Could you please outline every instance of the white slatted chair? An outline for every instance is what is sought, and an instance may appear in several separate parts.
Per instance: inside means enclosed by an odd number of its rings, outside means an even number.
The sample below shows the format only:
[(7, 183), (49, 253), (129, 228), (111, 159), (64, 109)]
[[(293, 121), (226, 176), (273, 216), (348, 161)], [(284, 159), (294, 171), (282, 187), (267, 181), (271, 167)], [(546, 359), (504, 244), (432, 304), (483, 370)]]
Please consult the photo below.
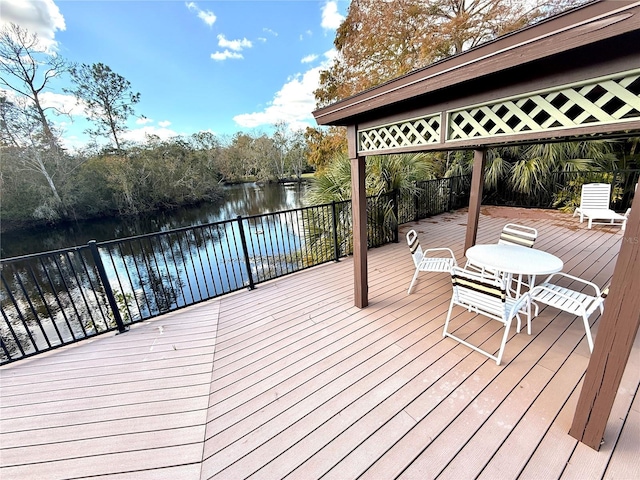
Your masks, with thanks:
[[(533, 301), (545, 304), (583, 318), (583, 322), (590, 351), (593, 352), (593, 341), (588, 320), (591, 314), (598, 309), (602, 315), (604, 308), (604, 300), (608, 294), (609, 286), (601, 291), (598, 286), (593, 283), (565, 273), (561, 272), (549, 276), (543, 283), (535, 287), (530, 292), (532, 302)], [(580, 283), (580, 287), (586, 286), (589, 294), (553, 283), (564, 278)]]
[(408, 291), (409, 295), (420, 272), (444, 272), (449, 273), (452, 267), (458, 266), (455, 257), (451, 249), (447, 248), (435, 248), (427, 249), (423, 251), (421, 247), (415, 230), (410, 230), (406, 236), (407, 240), (416, 269)]
[(532, 248), (537, 238), (538, 234), (537, 230), (535, 228), (517, 224), (509, 223), (504, 226), (499, 239), (498, 244), (517, 245)]
[(588, 229), (591, 229), (593, 224), (612, 225), (619, 225), (623, 231), (625, 230), (628, 216), (620, 214), (610, 208), (610, 203), (611, 185), (602, 183), (592, 183), (582, 185), (580, 206), (575, 209), (573, 216), (580, 215), (580, 224), (587, 218), (588, 220)]
[[(504, 226), (499, 240), (497, 244), (517, 245), (532, 248), (537, 238), (538, 234), (537, 229), (523, 225), (510, 223)], [(515, 281), (530, 288), (534, 284), (534, 279), (530, 274), (528, 277), (528, 282), (522, 282), (522, 275)]]
[[(516, 245), (532, 248), (537, 238), (538, 234), (537, 229), (523, 225), (511, 223), (509, 223), (504, 226), (498, 241), (498, 244)], [(468, 260), (466, 264), (465, 268), (470, 269), (484, 273), (486, 269), (483, 268), (474, 264)], [(518, 279), (521, 285), (530, 286), (533, 282), (533, 278), (529, 275), (528, 283), (523, 282), (521, 278)], [(499, 275), (500, 272), (485, 272), (494, 275)]]
[[(452, 271), (453, 294), (444, 327), (443, 337), (449, 337), (494, 360), (498, 366), (501, 361), (513, 318), (517, 319), (517, 332), (520, 333), (520, 312), (526, 312), (530, 332), (531, 307), (529, 292), (516, 299), (507, 296), (506, 284), (504, 280), (496, 277), (489, 277), (480, 273), (454, 267)], [(477, 313), (499, 321), (505, 326), (499, 351), (496, 356), (450, 333), (449, 327), (454, 304), (460, 306)]]

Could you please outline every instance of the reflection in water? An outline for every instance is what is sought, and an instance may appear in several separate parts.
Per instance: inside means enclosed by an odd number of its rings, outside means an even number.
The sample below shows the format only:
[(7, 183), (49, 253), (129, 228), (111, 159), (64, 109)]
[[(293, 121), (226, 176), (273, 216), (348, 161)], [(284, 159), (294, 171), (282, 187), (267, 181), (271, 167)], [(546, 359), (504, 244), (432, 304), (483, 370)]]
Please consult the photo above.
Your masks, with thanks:
[[(122, 221), (94, 222), (92, 230), (89, 223), (47, 233), (51, 241), (58, 239), (59, 243), (49, 245), (48, 250), (59, 249), (66, 244), (85, 244), (77, 247), (2, 261), (0, 267), (0, 364), (114, 329), (119, 316), (127, 324), (148, 318), (213, 297), (241, 289), (350, 254), (352, 250), (350, 201), (293, 209), (301, 203), (301, 187), (240, 185), (230, 188), (228, 200), (219, 206), (208, 205)], [(378, 246), (398, 239), (396, 225), (386, 213), (392, 207), (394, 193), (367, 200), (367, 232), (370, 246)], [(446, 189), (440, 189), (433, 195), (435, 208), (448, 209), (440, 197), (451, 199), (455, 196)], [(85, 242), (93, 238), (101, 241), (90, 248)], [(14, 238), (14, 250), (19, 249), (18, 239)]]
[[(0, 362), (46, 350), (115, 328), (116, 310), (125, 323), (135, 322), (304, 268), (305, 264), (299, 254), (303, 241), (299, 236), (304, 230), (302, 210), (286, 210), (258, 215), (243, 215), (243, 219), (214, 222), (216, 213), (199, 208), (208, 215), (193, 216), (193, 211), (186, 212), (200, 224), (185, 228), (162, 231), (152, 234), (98, 243), (98, 257), (106, 276), (100, 277), (88, 246), (49, 252), (28, 257), (3, 260), (0, 272)], [(245, 204), (239, 199), (224, 205), (227, 209), (242, 206), (248, 209), (249, 214), (266, 205), (264, 191), (256, 188), (248, 190)], [(279, 211), (300, 197), (299, 189), (282, 189), (283, 194), (266, 198), (281, 199)], [(115, 304), (112, 310), (106, 299), (105, 284), (115, 297)]]
[[(335, 259), (350, 252), (344, 247), (351, 244), (349, 202), (290, 209), (290, 202), (300, 198), (300, 192), (292, 189), (268, 190), (243, 186), (242, 198), (233, 197), (215, 212), (199, 207), (200, 215), (194, 214), (194, 209), (178, 212), (162, 224), (159, 232), (108, 241), (24, 257), (4, 260), (0, 271), (0, 363), (49, 349), (115, 328), (119, 317), (127, 324), (148, 318)], [(382, 220), (390, 198), (382, 196), (376, 201), (370, 199), (368, 209), (370, 244), (374, 246), (393, 240), (393, 229)], [(215, 221), (221, 216), (235, 217), (243, 211), (242, 219)], [(191, 225), (185, 228), (175, 228), (188, 217)], [(268, 205), (278, 211), (266, 212)]]
[(74, 223), (58, 226), (3, 233), (0, 244), (0, 257), (5, 258), (53, 250), (86, 244), (90, 240), (105, 241), (184, 227), (234, 219), (239, 215), (248, 216), (297, 208), (303, 206), (303, 198), (307, 185), (293, 184), (289, 185), (271, 184), (260, 185), (252, 183), (225, 186), (225, 199), (218, 204), (207, 203), (190, 207), (183, 207), (169, 211), (158, 212), (136, 216), (115, 217)]
[(2, 340), (3, 360), (12, 356), (19, 356), (54, 347), (103, 332), (112, 326), (103, 291), (87, 248), (80, 249), (39, 256), (31, 259), (10, 261), (3, 264), (0, 270), (0, 310), (2, 314), (0, 328)]

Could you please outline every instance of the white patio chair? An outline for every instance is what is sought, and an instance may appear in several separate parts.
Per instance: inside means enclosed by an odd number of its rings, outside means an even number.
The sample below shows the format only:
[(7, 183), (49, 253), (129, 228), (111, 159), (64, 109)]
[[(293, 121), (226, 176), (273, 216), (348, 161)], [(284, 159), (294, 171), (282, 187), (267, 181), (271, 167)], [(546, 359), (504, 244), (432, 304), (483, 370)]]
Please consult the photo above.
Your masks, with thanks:
[(537, 238), (538, 234), (537, 229), (523, 225), (518, 224), (508, 223), (503, 228), (498, 243), (501, 244), (517, 245), (532, 248)]
[[(608, 286), (601, 292), (598, 286), (593, 283), (565, 273), (560, 272), (549, 276), (542, 284), (533, 288), (530, 292), (532, 302), (539, 302), (583, 318), (583, 322), (590, 351), (593, 352), (593, 342), (588, 319), (595, 310), (599, 309), (601, 314), (603, 313), (603, 306), (604, 300), (608, 293), (609, 288)], [(579, 283), (581, 287), (588, 287), (589, 294), (583, 292), (559, 285), (553, 281), (559, 281), (562, 277)]]
[[(416, 270), (413, 276), (408, 292), (409, 295), (420, 272), (444, 272), (449, 273), (452, 267), (458, 266), (455, 257), (451, 249), (447, 248), (435, 248), (427, 249), (423, 251), (421, 247), (415, 230), (410, 230), (406, 235), (407, 240), (412, 256)], [(447, 254), (444, 256), (437, 256), (437, 255)]]
[[(511, 223), (509, 223), (504, 226), (497, 244), (516, 245), (532, 248), (537, 238), (538, 234), (537, 229), (523, 225)], [(486, 269), (474, 264), (468, 260), (466, 264), (465, 268), (484, 273)], [(530, 275), (529, 278), (528, 283), (522, 281), (522, 277), (518, 279), (521, 285), (529, 286), (533, 283), (533, 279)], [(489, 271), (488, 274), (499, 275), (500, 272), (493, 272)]]
[[(449, 337), (494, 360), (498, 366), (501, 361), (513, 318), (517, 318), (517, 325), (516, 332), (520, 332), (521, 323), (519, 314), (526, 313), (530, 332), (531, 309), (530, 297), (528, 292), (516, 299), (507, 296), (507, 290), (505, 280), (497, 277), (491, 277), (475, 272), (453, 267), (452, 272), (453, 293), (443, 332), (443, 337)], [(460, 306), (477, 313), (499, 321), (505, 326), (500, 347), (497, 356), (490, 353), (456, 336), (448, 331), (454, 304)], [(526, 309), (523, 313), (524, 306)]]
[(588, 220), (588, 229), (591, 229), (593, 224), (614, 225), (619, 225), (624, 232), (628, 216), (620, 214), (610, 208), (610, 201), (611, 185), (602, 183), (592, 183), (582, 185), (580, 206), (575, 209), (573, 216), (580, 214), (580, 223), (582, 223), (586, 217)]
[[(498, 243), (500, 244), (517, 245), (532, 248), (537, 238), (538, 234), (537, 229), (523, 225), (510, 223), (504, 226)], [(521, 275), (516, 281), (514, 278), (514, 281), (530, 288), (534, 281), (533, 277), (529, 274), (528, 278), (528, 282), (523, 282)], [(518, 288), (515, 289), (519, 291)]]

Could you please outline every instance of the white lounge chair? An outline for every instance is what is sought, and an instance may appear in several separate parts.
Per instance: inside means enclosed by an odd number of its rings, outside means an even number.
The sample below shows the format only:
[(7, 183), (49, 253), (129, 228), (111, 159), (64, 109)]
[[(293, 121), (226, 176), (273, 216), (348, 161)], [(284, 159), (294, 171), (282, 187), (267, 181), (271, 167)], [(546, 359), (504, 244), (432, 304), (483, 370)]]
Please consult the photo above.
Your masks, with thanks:
[[(593, 352), (593, 342), (588, 320), (590, 316), (595, 310), (599, 309), (602, 315), (604, 300), (608, 293), (609, 288), (607, 287), (602, 291), (593, 283), (565, 273), (560, 272), (549, 276), (542, 284), (531, 289), (530, 293), (532, 302), (539, 302), (583, 318), (583, 322), (590, 351)], [(587, 287), (588, 293), (561, 286), (556, 283), (563, 278), (579, 283), (579, 287)]]
[(421, 247), (415, 230), (410, 230), (406, 236), (410, 249), (416, 270), (408, 290), (409, 295), (420, 272), (444, 272), (449, 273), (452, 267), (458, 266), (455, 257), (451, 249), (447, 248), (435, 248), (427, 249), (423, 251)]
[[(507, 287), (504, 279), (489, 276), (455, 267), (451, 271), (453, 287), (453, 293), (442, 336), (451, 338), (496, 361), (496, 365), (500, 364), (513, 318), (517, 318), (517, 325), (516, 332), (520, 332), (520, 321), (519, 312), (526, 306), (527, 321), (530, 326), (531, 312), (530, 296), (528, 292), (516, 299), (507, 296)], [(500, 347), (496, 356), (456, 336), (449, 332), (452, 311), (455, 304), (466, 309), (499, 321), (505, 326)]]
[(610, 199), (611, 185), (602, 183), (592, 183), (582, 185), (580, 206), (575, 209), (573, 216), (580, 214), (580, 223), (582, 223), (586, 217), (588, 220), (588, 229), (591, 229), (593, 224), (614, 225), (619, 225), (624, 232), (628, 216), (616, 212), (610, 208)]

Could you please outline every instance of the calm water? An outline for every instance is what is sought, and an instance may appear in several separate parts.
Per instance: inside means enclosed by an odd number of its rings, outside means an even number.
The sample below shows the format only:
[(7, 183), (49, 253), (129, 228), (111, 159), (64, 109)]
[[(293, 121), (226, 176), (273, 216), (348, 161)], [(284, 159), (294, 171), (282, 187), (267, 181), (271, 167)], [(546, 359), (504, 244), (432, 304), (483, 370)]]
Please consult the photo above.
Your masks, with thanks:
[(236, 218), (238, 215), (247, 216), (273, 212), (296, 208), (303, 206), (303, 198), (307, 186), (295, 184), (288, 185), (272, 184), (261, 186), (254, 184), (242, 184), (225, 187), (226, 198), (218, 204), (203, 204), (196, 207), (185, 207), (165, 212), (129, 217), (118, 217), (73, 223), (61, 226), (35, 229), (3, 234), (0, 243), (1, 258), (5, 258), (86, 244), (90, 240), (103, 241), (156, 232), (164, 231), (182, 227), (209, 223)]

